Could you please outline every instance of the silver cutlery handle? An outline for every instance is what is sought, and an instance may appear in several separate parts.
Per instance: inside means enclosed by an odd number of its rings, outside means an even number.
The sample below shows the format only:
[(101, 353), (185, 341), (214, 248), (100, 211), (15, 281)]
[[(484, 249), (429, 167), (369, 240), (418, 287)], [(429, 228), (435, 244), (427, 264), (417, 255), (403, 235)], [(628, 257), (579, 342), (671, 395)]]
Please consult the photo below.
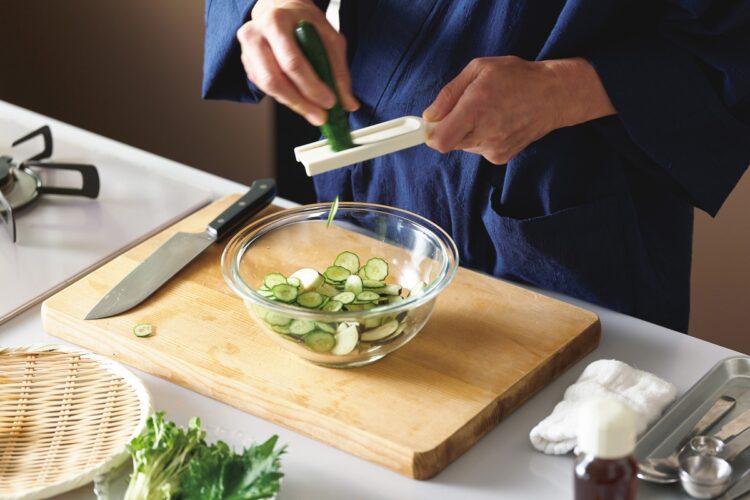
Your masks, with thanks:
[(726, 424), (718, 431), (713, 435), (716, 437), (726, 442), (741, 433), (750, 426), (750, 410), (747, 410)]

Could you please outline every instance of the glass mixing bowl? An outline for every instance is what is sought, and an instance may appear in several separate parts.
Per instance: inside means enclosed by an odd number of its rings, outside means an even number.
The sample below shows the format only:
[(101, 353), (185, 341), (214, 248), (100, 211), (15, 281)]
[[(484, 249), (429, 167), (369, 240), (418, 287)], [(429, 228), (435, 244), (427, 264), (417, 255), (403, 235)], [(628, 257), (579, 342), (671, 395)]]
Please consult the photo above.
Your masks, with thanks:
[[(278, 212), (256, 221), (234, 236), (222, 254), (222, 271), (228, 284), (243, 300), (249, 312), (264, 332), (284, 348), (316, 364), (331, 367), (352, 367), (365, 365), (376, 361), (406, 344), (416, 336), (430, 317), (438, 295), (452, 281), (458, 266), (458, 250), (448, 234), (431, 221), (405, 210), (367, 203), (341, 203), (329, 228), (327, 222), (331, 203), (303, 206)], [(359, 300), (336, 311), (307, 308), (282, 302), (270, 292), (264, 281), (269, 274), (280, 273), (301, 291), (307, 285), (315, 287), (326, 303), (332, 301), (333, 295), (345, 291), (342, 282), (326, 281), (322, 274), (312, 286), (309, 279), (303, 285), (290, 278), (297, 270), (308, 268), (323, 273), (345, 251), (357, 254), (363, 267), (369, 259), (380, 258), (388, 263), (388, 276), (382, 280), (387, 285), (400, 285), (404, 288), (397, 299), (381, 294), (375, 302), (363, 303)], [(361, 269), (356, 274), (367, 280), (367, 272)], [(375, 292), (382, 293), (383, 288), (373, 288)], [(399, 287), (390, 286), (391, 293)]]

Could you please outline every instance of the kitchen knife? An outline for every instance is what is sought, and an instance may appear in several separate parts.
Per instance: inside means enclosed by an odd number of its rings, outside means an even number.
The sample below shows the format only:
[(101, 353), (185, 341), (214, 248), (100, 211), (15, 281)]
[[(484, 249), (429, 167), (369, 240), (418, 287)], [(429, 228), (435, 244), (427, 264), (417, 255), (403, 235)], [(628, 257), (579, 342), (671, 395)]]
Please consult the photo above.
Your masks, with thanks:
[(202, 233), (191, 233), (179, 232), (173, 236), (126, 276), (101, 299), (88, 314), (85, 319), (90, 320), (106, 318), (128, 311), (145, 300), (213, 243), (232, 233), (251, 217), (268, 205), (276, 196), (276, 185), (274, 179), (262, 179), (254, 182), (247, 193), (234, 203), (209, 224)]

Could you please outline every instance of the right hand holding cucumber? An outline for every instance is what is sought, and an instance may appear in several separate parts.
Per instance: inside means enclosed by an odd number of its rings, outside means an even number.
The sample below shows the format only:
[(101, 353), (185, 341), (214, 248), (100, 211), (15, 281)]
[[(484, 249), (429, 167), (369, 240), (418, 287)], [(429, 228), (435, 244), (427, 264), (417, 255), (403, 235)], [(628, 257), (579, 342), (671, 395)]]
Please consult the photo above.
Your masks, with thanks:
[(321, 10), (310, 0), (259, 0), (252, 11), (252, 19), (241, 27), (237, 33), (242, 52), (242, 62), (248, 77), (259, 89), (306, 118), (311, 124), (319, 126), (325, 123), (328, 117), (327, 111), (336, 104), (336, 95), (316, 74), (295, 39), (294, 31), (300, 20), (308, 21), (315, 27), (327, 52), (333, 78), (339, 93), (343, 108), (348, 111), (355, 111), (360, 106), (352, 94), (350, 77), (346, 59), (346, 43), (344, 37), (329, 24)]

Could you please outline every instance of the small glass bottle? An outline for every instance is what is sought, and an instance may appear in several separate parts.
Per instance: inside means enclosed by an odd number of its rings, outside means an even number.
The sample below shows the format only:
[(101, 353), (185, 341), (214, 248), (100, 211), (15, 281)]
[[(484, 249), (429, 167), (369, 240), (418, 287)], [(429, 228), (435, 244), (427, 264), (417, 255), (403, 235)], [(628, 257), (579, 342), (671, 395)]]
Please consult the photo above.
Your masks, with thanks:
[(635, 500), (637, 489), (637, 465), (632, 455), (636, 443), (635, 414), (628, 406), (612, 398), (593, 400), (583, 405), (578, 422), (578, 455), (575, 467), (575, 500)]

